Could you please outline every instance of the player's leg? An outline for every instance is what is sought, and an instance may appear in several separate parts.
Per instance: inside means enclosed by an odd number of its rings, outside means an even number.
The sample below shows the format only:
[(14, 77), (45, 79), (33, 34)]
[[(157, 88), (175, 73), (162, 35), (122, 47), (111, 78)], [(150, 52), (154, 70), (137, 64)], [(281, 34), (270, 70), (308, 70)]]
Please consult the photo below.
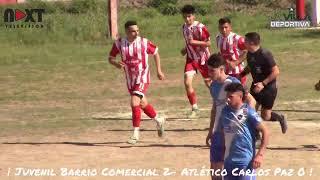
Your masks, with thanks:
[(185, 88), (189, 102), (192, 108), (191, 114), (188, 115), (188, 118), (197, 118), (199, 110), (197, 103), (197, 100), (195, 91), (192, 85), (193, 80), (195, 73), (196, 75), (196, 70), (193, 66), (192, 62), (187, 62), (185, 67), (184, 82)]
[(132, 144), (136, 144), (138, 141), (140, 137), (139, 131), (141, 119), (141, 112), (140, 103), (142, 96), (138, 94), (132, 93), (131, 98), (132, 117), (133, 131), (133, 135), (129, 138), (128, 143)]
[[(210, 143), (211, 141), (210, 152), (210, 160), (211, 164), (210, 168), (215, 172), (218, 170), (219, 170), (220, 174), (223, 169), (224, 159), (225, 146), (224, 148), (224, 139), (223, 134), (218, 132), (214, 132), (211, 138)], [(211, 179), (214, 180), (222, 180), (222, 176), (211, 176)]]
[(208, 68), (207, 63), (206, 63), (202, 65), (198, 63), (193, 63), (194, 67), (199, 71), (203, 78), (205, 85), (209, 88), (212, 82), (211, 78), (209, 76), (208, 72)]
[(141, 100), (140, 106), (141, 108), (147, 116), (154, 120), (156, 120), (155, 121), (157, 125), (158, 136), (161, 137), (164, 135), (164, 131), (165, 117), (162, 117), (157, 113), (152, 105), (148, 103), (147, 98), (144, 96)]
[(277, 89), (275, 88), (271, 88), (267, 87), (269, 88), (264, 89), (259, 93), (261, 96), (261, 107), (262, 105), (261, 112), (261, 116), (264, 120), (269, 121), (278, 121), (280, 124), (283, 135), (287, 130), (287, 123), (285, 118), (284, 115), (273, 112), (272, 113), (272, 108), (274, 104), (274, 102), (276, 98), (277, 93)]

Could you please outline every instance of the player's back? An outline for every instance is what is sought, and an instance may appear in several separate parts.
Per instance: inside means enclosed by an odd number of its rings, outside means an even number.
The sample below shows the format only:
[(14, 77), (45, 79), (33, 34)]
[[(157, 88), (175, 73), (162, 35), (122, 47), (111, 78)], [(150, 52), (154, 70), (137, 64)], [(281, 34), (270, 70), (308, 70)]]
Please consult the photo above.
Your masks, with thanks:
[(228, 84), (233, 83), (240, 83), (240, 82), (237, 78), (230, 76), (228, 76), (226, 80), (222, 83), (221, 83), (217, 81), (212, 82), (211, 86), (210, 87), (210, 92), (215, 105), (216, 110), (215, 121), (214, 131), (216, 130), (217, 124), (220, 118), (221, 112), (222, 110), (225, 106), (227, 102), (227, 95), (225, 90), (224, 89)]

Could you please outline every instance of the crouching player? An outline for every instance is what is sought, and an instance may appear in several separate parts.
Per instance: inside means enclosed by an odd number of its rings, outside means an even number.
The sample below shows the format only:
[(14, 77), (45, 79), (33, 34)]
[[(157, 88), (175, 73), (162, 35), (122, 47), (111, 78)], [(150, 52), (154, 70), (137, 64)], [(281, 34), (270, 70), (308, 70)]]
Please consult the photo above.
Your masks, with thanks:
[[(254, 170), (261, 166), (269, 137), (267, 128), (264, 125), (261, 118), (256, 111), (243, 101), (245, 95), (245, 91), (242, 85), (238, 83), (231, 83), (224, 88), (227, 93), (227, 98), (228, 105), (224, 107), (221, 113), (221, 118), (217, 127), (224, 133), (225, 147), (224, 166), (228, 174), (224, 177), (224, 180), (244, 180), (255, 179), (255, 174)], [(261, 146), (257, 153), (255, 153), (255, 136), (258, 131), (262, 133)]]
[[(139, 139), (139, 130), (141, 118), (141, 108), (145, 114), (151, 118), (154, 119), (157, 124), (158, 136), (161, 137), (164, 132), (164, 126), (165, 120), (163, 117), (159, 117), (152, 105), (148, 103), (145, 94), (148, 88), (150, 81), (150, 74), (148, 62), (148, 53), (154, 56), (157, 72), (158, 78), (163, 81), (164, 75), (162, 72), (160, 64), (160, 57), (158, 53), (158, 48), (152, 42), (145, 38), (139, 37), (139, 29), (135, 21), (127, 21), (125, 24), (126, 38), (121, 38), (115, 41), (109, 55), (109, 62), (116, 67), (125, 71), (127, 83), (128, 90), (131, 96), (132, 120), (134, 129), (133, 131), (133, 135), (129, 138), (128, 143), (132, 144), (136, 144)], [(116, 57), (119, 53), (122, 59), (121, 61), (116, 61)]]

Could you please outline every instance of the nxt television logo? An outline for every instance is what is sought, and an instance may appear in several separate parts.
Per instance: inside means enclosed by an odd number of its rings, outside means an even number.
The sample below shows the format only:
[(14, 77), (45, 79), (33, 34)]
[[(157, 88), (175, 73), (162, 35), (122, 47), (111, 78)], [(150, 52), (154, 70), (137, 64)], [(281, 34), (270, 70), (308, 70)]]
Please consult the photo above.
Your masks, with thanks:
[(45, 12), (45, 10), (43, 9), (25, 9), (25, 11), (23, 11), (18, 9), (12, 10), (14, 9), (6, 9), (4, 12), (4, 20), (6, 28), (42, 28), (44, 27), (42, 23), (43, 19), (43, 15)]
[(286, 20), (281, 20), (271, 21), (270, 23), (270, 27), (273, 28), (307, 28), (311, 26), (311, 22), (308, 20), (308, 17), (305, 17), (304, 20), (301, 20), (297, 19), (296, 15), (295, 10), (294, 8), (289, 8), (289, 12), (288, 15), (284, 14), (284, 19)]

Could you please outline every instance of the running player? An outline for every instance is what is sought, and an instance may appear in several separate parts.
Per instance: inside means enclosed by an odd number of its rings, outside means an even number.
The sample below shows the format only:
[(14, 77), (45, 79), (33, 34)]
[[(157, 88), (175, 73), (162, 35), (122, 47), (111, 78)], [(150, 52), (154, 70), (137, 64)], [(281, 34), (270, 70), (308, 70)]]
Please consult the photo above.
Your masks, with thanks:
[[(245, 91), (242, 85), (238, 83), (231, 83), (224, 88), (227, 93), (227, 97), (228, 105), (222, 110), (218, 128), (223, 131), (225, 142), (224, 168), (227, 172), (227, 174), (224, 178), (224, 180), (244, 180), (255, 179), (255, 174), (254, 169), (261, 167), (265, 151), (268, 143), (269, 137), (268, 131), (257, 112), (247, 104), (243, 102)], [(262, 134), (261, 144), (257, 153), (255, 153), (255, 136), (259, 130)]]
[(220, 34), (216, 36), (216, 44), (219, 51), (225, 60), (227, 65), (226, 68), (226, 73), (231, 76), (238, 78), (241, 82), (241, 83), (244, 87), (246, 84), (246, 77), (244, 77), (240, 78), (240, 73), (243, 71), (244, 67), (244, 61), (246, 57), (247, 50), (246, 50), (244, 42), (244, 38), (237, 34), (233, 32), (232, 31), (231, 21), (230, 19), (225, 17), (218, 20), (219, 27), (218, 27)]
[[(210, 155), (211, 169), (222, 169), (223, 165), (224, 157), (224, 140), (222, 132), (217, 129), (217, 125), (220, 118), (221, 112), (226, 104), (227, 100), (226, 93), (224, 89), (228, 84), (233, 83), (241, 83), (237, 78), (230, 76), (225, 73), (225, 61), (220, 54), (212, 54), (209, 58), (207, 63), (208, 65), (208, 72), (210, 77), (212, 81), (210, 88), (211, 95), (213, 99), (213, 104), (211, 112), (211, 118), (209, 130), (206, 140), (206, 144), (210, 147)], [(246, 101), (253, 107), (255, 107), (255, 101), (253, 97), (248, 93), (246, 93)], [(214, 180), (221, 179), (221, 177), (212, 177)]]
[(195, 91), (192, 85), (193, 78), (195, 74), (199, 71), (204, 79), (205, 84), (209, 87), (211, 82), (207, 72), (207, 67), (206, 62), (210, 54), (209, 47), (211, 46), (210, 39), (210, 35), (206, 26), (199, 22), (195, 20), (195, 8), (190, 5), (185, 5), (181, 11), (185, 22), (182, 28), (185, 41), (186, 45), (181, 51), (182, 56), (186, 55), (186, 63), (184, 73), (185, 71), (184, 79), (184, 83), (188, 99), (190, 104), (191, 104), (192, 110), (188, 118), (197, 118), (199, 115), (199, 109), (197, 104), (197, 100)]
[[(145, 114), (151, 118), (154, 119), (157, 124), (158, 134), (159, 137), (163, 136), (165, 119), (157, 114), (152, 105), (148, 103), (147, 99), (145, 95), (149, 85), (150, 81), (150, 74), (148, 62), (148, 54), (153, 55), (155, 61), (157, 72), (158, 78), (163, 81), (164, 75), (161, 70), (160, 59), (157, 46), (147, 39), (139, 36), (139, 29), (137, 23), (134, 21), (127, 21), (125, 24), (126, 38), (121, 38), (115, 41), (110, 52), (109, 57), (109, 62), (116, 67), (124, 70), (126, 76), (127, 86), (129, 92), (131, 96), (132, 120), (134, 129), (133, 131), (133, 135), (129, 138), (128, 143), (132, 144), (136, 144), (139, 139), (139, 130), (141, 118), (141, 108)], [(116, 56), (119, 54), (121, 57), (122, 61), (116, 61)]]
[(260, 47), (260, 36), (257, 32), (252, 32), (245, 35), (245, 44), (248, 50), (247, 59), (248, 65), (242, 73), (241, 76), (245, 76), (246, 74), (251, 73), (253, 80), (250, 90), (250, 92), (257, 101), (256, 111), (261, 104), (261, 116), (264, 120), (279, 121), (283, 135), (287, 130), (287, 122), (283, 115), (272, 112), (272, 108), (277, 95), (277, 86), (276, 79), (279, 74), (279, 69), (275, 61), (271, 52), (266, 49)]

